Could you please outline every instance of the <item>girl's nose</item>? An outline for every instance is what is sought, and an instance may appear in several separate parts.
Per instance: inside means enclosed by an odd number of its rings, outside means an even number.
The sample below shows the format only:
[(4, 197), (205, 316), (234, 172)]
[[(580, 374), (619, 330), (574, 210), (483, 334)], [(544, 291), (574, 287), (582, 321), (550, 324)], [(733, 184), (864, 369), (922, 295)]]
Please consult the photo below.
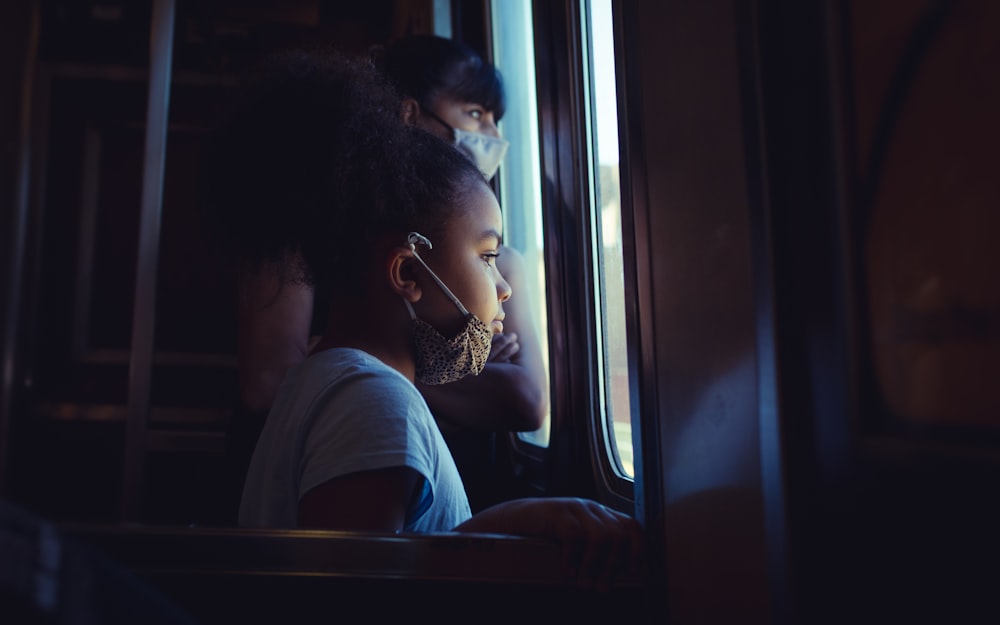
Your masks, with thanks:
[(498, 270), (497, 275), (498, 279), (497, 284), (497, 288), (498, 298), (500, 302), (505, 302), (510, 298), (512, 291), (511, 287), (499, 272)]

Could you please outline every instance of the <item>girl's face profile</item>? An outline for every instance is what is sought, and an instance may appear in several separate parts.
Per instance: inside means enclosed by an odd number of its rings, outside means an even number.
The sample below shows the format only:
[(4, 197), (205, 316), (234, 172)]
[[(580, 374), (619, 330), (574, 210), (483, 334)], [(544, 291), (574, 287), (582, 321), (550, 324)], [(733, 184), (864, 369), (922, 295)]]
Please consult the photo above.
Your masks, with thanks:
[[(502, 236), (502, 217), (496, 197), (484, 182), (476, 182), (463, 199), (464, 206), (456, 207), (455, 215), (449, 219), (431, 250), (421, 250), (422, 257), (467, 309), (490, 327), (495, 334), (502, 331), (503, 309), (501, 304), (511, 296), (510, 286), (497, 270), (496, 263)], [(465, 321), (456, 307), (428, 275), (422, 285), (423, 297), (414, 307), (418, 315), (444, 335), (450, 337), (463, 328)]]

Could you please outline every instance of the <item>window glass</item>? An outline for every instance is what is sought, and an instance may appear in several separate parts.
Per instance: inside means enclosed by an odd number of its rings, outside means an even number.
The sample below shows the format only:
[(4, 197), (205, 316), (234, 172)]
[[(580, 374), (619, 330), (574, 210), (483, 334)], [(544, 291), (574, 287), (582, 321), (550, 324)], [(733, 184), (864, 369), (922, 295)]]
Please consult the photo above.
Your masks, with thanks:
[(627, 477), (634, 477), (626, 329), (619, 176), (618, 121), (611, 0), (591, 0), (583, 17), (589, 22), (590, 78), (590, 135), (594, 168), (592, 179), (595, 213), (592, 217), (594, 237), (594, 259), (598, 281), (596, 308), (599, 316), (598, 332), (601, 375), (603, 380), (600, 393), (609, 452), (618, 470)]
[[(527, 270), (526, 282), (534, 312), (534, 323), (539, 332), (547, 379), (549, 369), (542, 222), (541, 183), (532, 18), (530, 0), (507, 0), (492, 3), (494, 62), (503, 75), (507, 98), (507, 110), (499, 125), (500, 132), (511, 144), (498, 173), (501, 205), (503, 209), (505, 243), (523, 254)], [(548, 445), (550, 416), (546, 415), (543, 425), (538, 431), (518, 434), (522, 440), (544, 447)]]

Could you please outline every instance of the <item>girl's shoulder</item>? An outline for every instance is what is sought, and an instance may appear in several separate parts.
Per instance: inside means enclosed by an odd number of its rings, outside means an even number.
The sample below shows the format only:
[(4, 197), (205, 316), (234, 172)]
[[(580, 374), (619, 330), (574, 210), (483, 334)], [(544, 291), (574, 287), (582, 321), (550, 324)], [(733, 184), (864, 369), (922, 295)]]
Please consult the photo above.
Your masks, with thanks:
[(351, 348), (332, 348), (314, 354), (289, 372), (275, 406), (291, 420), (307, 423), (320, 419), (327, 423), (340, 422), (346, 423), (371, 421), (373, 415), (404, 422), (411, 419), (421, 420), (428, 413), (425, 402), (416, 387), (400, 373), (366, 352)]
[(311, 355), (291, 374), (304, 380), (311, 379), (325, 384), (342, 383), (347, 380), (357, 381), (368, 380), (372, 382), (404, 388), (412, 387), (416, 390), (413, 384), (396, 370), (365, 351), (356, 348), (338, 347), (324, 350)]
[(314, 419), (319, 415), (328, 420), (333, 415), (343, 424), (355, 423), (364, 430), (378, 422), (382, 427), (407, 430), (425, 423), (433, 423), (433, 418), (423, 397), (413, 383), (396, 370), (364, 351), (347, 348), (335, 348), (313, 355), (303, 366), (303, 378), (297, 382), (301, 396), (309, 404), (302, 412)]

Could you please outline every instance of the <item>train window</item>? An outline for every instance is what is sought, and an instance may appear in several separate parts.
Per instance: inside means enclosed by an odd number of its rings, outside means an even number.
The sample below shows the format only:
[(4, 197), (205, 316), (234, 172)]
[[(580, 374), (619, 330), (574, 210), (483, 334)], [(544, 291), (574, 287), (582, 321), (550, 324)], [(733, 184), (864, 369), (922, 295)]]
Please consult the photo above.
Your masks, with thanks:
[(433, 5), (433, 12), (434, 34), (446, 38), (452, 38), (452, 27), (451, 29), (452, 14), (450, 4), (450, 0), (434, 0)]
[[(504, 208), (505, 243), (521, 252), (525, 258), (527, 285), (534, 311), (534, 321), (539, 333), (546, 374), (549, 370), (548, 353), (544, 254), (542, 231), (541, 172), (535, 79), (535, 65), (531, 8), (529, 0), (492, 3), (493, 45), (494, 63), (502, 71), (508, 100), (506, 113), (500, 123), (500, 131), (511, 143), (498, 174), (501, 203)], [(541, 428), (534, 432), (519, 433), (521, 440), (543, 447), (548, 445), (550, 420), (548, 414)]]
[(625, 308), (619, 167), (618, 119), (611, 0), (591, 0), (583, 18), (589, 22), (590, 78), (590, 109), (589, 114), (591, 179), (593, 215), (593, 261), (598, 282), (595, 292), (596, 302), (599, 364), (602, 383), (598, 389), (608, 441), (608, 450), (618, 470), (627, 477), (633, 477), (631, 418)]
[[(598, 280), (594, 288), (597, 350), (599, 412), (609, 458), (620, 477), (634, 477), (627, 354), (619, 181), (618, 126), (614, 53), (610, 0), (584, 2), (582, 30), (586, 35), (585, 65), (590, 67), (587, 84), (590, 106), (587, 112), (590, 142), (586, 161), (593, 164), (590, 169), (592, 218), (591, 262)], [(540, 162), (532, 19), (529, 1), (492, 3), (494, 63), (503, 70), (509, 100), (501, 131), (512, 143), (499, 174), (501, 203), (505, 208), (505, 230), (507, 242), (523, 253), (530, 270), (530, 289), (546, 357), (547, 346)], [(549, 437), (549, 419), (538, 432), (519, 434), (521, 440), (546, 447)]]

